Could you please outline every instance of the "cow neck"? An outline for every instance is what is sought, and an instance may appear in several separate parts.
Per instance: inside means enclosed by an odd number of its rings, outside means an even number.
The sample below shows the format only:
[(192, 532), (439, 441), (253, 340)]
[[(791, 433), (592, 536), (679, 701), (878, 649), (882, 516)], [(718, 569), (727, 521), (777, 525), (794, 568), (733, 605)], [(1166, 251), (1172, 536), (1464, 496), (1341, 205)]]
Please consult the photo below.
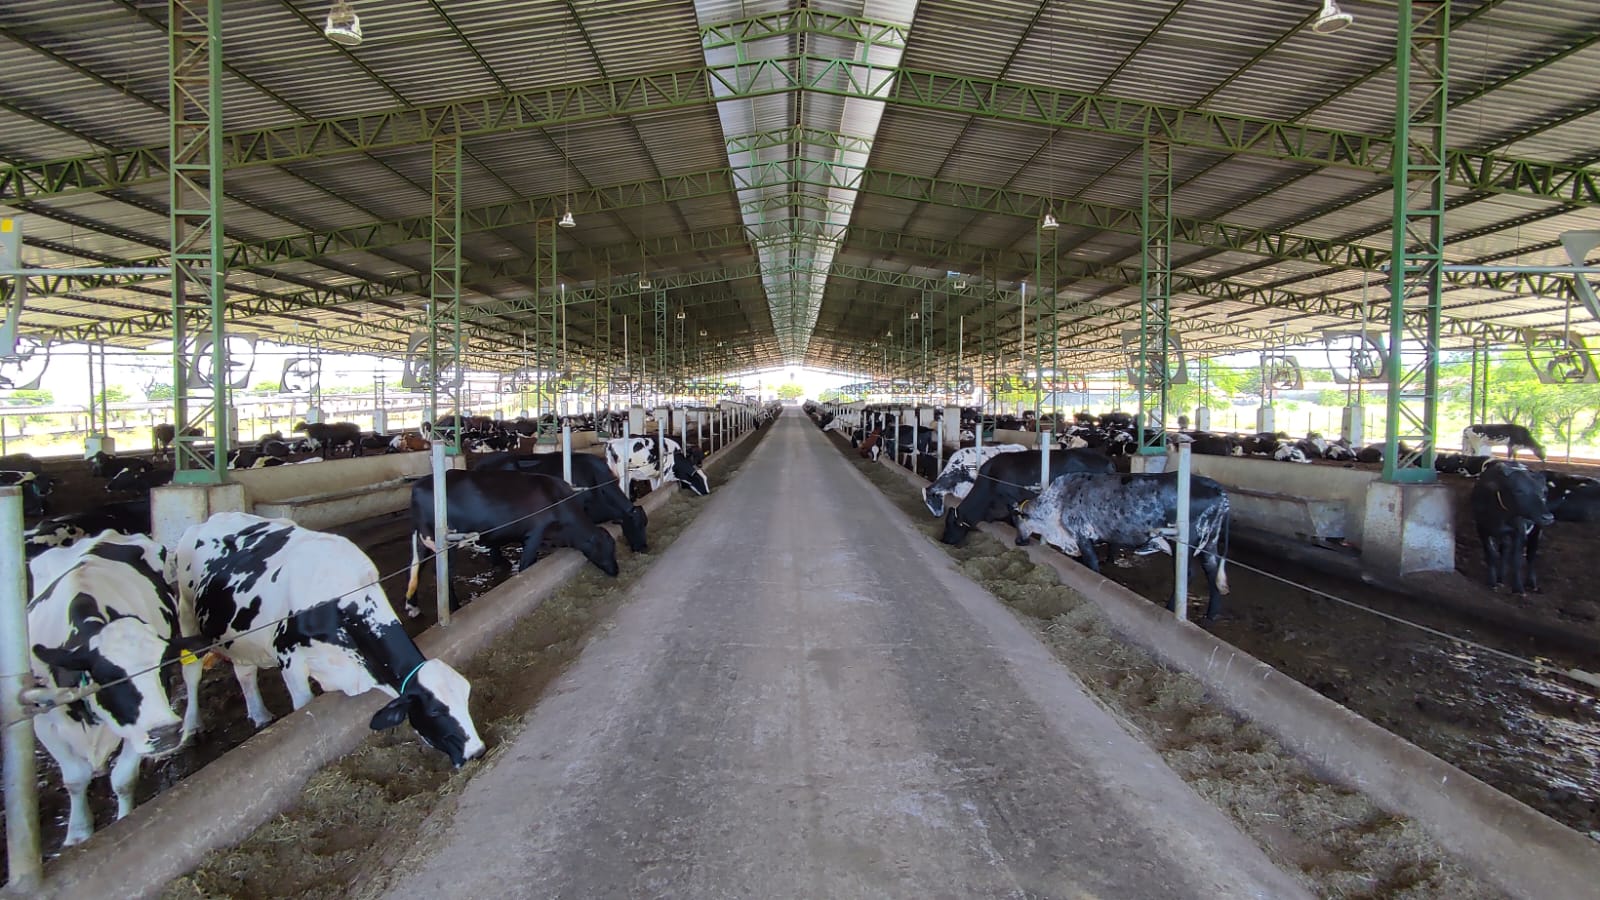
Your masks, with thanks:
[(363, 610), (352, 605), (341, 605), (341, 611), (345, 630), (362, 659), (371, 677), (379, 683), (387, 685), (398, 693), (407, 676), (415, 671), (426, 659), (397, 619), (377, 622)]

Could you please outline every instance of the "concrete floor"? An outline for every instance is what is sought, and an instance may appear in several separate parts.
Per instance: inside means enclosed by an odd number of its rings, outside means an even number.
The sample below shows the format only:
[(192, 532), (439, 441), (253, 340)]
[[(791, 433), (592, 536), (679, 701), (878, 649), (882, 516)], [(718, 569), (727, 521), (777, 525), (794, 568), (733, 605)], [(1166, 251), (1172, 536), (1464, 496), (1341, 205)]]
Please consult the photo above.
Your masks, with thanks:
[(709, 498), (699, 519), (635, 586), (632, 599), (532, 714), (526, 728), (468, 787), (429, 841), (404, 854), (410, 874), (393, 885), (392, 897), (818, 897), (1290, 898), (1307, 894), (1089, 698), (1073, 677), (997, 601), (960, 575), (940, 550), (896, 523), (904, 521), (805, 418), (791, 409), (730, 484)]

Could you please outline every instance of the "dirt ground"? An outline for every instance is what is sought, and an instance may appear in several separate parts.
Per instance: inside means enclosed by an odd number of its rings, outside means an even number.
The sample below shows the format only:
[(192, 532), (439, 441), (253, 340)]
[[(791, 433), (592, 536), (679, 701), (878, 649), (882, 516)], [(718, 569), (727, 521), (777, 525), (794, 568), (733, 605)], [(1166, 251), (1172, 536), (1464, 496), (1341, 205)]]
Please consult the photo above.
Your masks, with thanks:
[[(1366, 797), (1325, 781), (1254, 725), (1240, 720), (1207, 699), (1204, 687), (1192, 677), (1167, 670), (1114, 635), (1093, 603), (1058, 583), (1054, 571), (1033, 565), (1025, 554), (976, 531), (962, 547), (944, 547), (965, 571), (1013, 609), (1121, 722), (1152, 745), (1193, 788), (1224, 811), (1277, 862), (1319, 896), (1334, 898), (1470, 898), (1502, 896), (1454, 861), (1416, 823), (1386, 813)], [(890, 469), (860, 460), (849, 458), (936, 543), (942, 523), (929, 517), (917, 491)]]
[[(422, 745), (408, 726), (371, 736), (358, 750), (309, 779), (297, 806), (262, 827), (236, 848), (212, 853), (194, 872), (169, 884), (162, 897), (172, 900), (199, 898), (336, 898), (373, 896), (381, 890), (384, 874), (399, 863), (382, 849), (410, 846), (428, 813), (457, 793), (480, 766), (452, 770), (444, 756)], [(632, 583), (693, 519), (704, 501), (680, 490), (649, 522), (650, 554), (620, 553), (621, 573), (613, 580), (588, 567), (528, 616), (510, 626), (491, 648), (460, 670), (473, 685), (472, 712), (492, 758), (553, 680), (575, 659), (592, 633), (611, 616)], [(766, 432), (759, 431), (708, 470), (714, 489), (732, 477)], [(479, 571), (463, 571), (460, 576), (479, 593), (487, 589), (486, 560)]]

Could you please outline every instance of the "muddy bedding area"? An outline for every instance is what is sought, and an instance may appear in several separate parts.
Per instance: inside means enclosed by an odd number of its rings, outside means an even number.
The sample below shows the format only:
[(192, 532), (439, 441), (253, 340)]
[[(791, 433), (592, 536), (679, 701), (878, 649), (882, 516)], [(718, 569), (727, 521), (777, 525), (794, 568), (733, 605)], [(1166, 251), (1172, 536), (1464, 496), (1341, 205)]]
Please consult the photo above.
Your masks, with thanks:
[(942, 522), (929, 516), (918, 492), (898, 472), (849, 454), (848, 458), (910, 517), (916, 528), (957, 560), (963, 570), (1018, 614), (1120, 722), (1160, 752), (1169, 765), (1200, 794), (1226, 813), (1278, 863), (1319, 896), (1337, 898), (1489, 898), (1503, 895), (1452, 859), (1417, 824), (1388, 814), (1364, 796), (1325, 781), (1265, 733), (1208, 700), (1203, 685), (1188, 675), (1172, 672), (1113, 634), (1094, 604), (1058, 582), (1054, 571), (1033, 564), (1024, 553), (975, 530), (961, 548), (937, 544)]
[[(453, 797), (481, 766), (453, 770), (443, 755), (424, 746), (407, 724), (390, 731), (372, 735), (358, 750), (309, 779), (296, 806), (260, 828), (238, 847), (211, 853), (197, 870), (169, 884), (162, 897), (172, 900), (199, 898), (337, 898), (374, 896), (382, 891), (385, 874), (404, 861), (395, 857), (415, 841), (428, 814)], [(619, 577), (609, 578), (589, 566), (541, 604), (537, 610), (507, 628), (504, 635), (460, 671), (472, 683), (472, 713), (493, 758), (549, 685), (579, 653), (596, 627), (607, 620), (639, 576), (691, 522), (705, 500), (679, 490), (670, 502), (649, 518), (650, 554), (633, 554), (621, 546)], [(732, 477), (767, 431), (761, 429), (707, 469), (714, 489)], [(479, 560), (477, 570), (458, 573), (477, 596), (489, 588), (488, 562)], [(272, 708), (287, 710), (287, 699)], [(279, 679), (262, 677), (263, 684)]]

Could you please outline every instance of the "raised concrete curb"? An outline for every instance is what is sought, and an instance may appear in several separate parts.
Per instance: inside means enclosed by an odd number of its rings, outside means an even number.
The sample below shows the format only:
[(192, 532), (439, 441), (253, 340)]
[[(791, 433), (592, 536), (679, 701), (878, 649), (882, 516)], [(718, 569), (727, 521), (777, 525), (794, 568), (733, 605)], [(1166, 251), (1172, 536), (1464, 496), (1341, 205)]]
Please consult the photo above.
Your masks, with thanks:
[[(1415, 820), (1462, 862), (1512, 897), (1593, 899), (1600, 870), (1600, 845), (1369, 721), (1192, 624), (1175, 620), (1167, 610), (1047, 547), (1031, 544), (1026, 550), (1031, 560), (1056, 570), (1061, 582), (1097, 604), (1116, 632), (1152, 654), (1165, 666), (1193, 675), (1228, 709), (1262, 727), (1323, 775), (1364, 794), (1387, 811)], [(987, 522), (980, 528), (1010, 547), (1016, 533), (1007, 526)], [(914, 473), (880, 460), (919, 488), (929, 483)]]
[[(369, 718), (388, 698), (377, 691), (355, 697), (336, 693), (322, 694), (304, 708), (279, 719), (226, 754), (134, 809), (128, 818), (99, 829), (88, 844), (67, 851), (47, 865), (43, 887), (26, 896), (70, 900), (104, 897), (154, 897), (173, 879), (193, 869), (213, 849), (235, 844), (297, 800), (305, 781), (323, 767), (357, 748), (370, 733)], [(425, 656), (460, 665), (485, 648), (509, 624), (535, 611), (547, 597), (589, 564), (575, 549), (560, 549), (456, 612), (448, 629), (433, 626), (415, 641)], [(638, 502), (649, 515), (669, 502), (673, 491), (660, 489)], [(713, 465), (750, 436), (751, 430), (707, 457), (707, 465)], [(620, 528), (614, 524), (607, 526), (620, 541)], [(22, 896), (5, 890), (3, 896)]]

